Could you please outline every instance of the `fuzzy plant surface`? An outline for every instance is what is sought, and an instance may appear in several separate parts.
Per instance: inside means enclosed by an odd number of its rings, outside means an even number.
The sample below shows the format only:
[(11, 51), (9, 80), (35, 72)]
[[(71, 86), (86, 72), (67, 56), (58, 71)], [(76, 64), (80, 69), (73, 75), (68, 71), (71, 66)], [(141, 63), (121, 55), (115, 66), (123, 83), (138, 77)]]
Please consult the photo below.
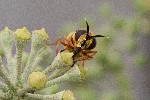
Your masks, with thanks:
[[(51, 55), (51, 50), (48, 44), (49, 38), (44, 28), (40, 30), (34, 30), (31, 35), (31, 33), (24, 27), (21, 29), (17, 29), (16, 31), (12, 31), (10, 30), (6, 27), (3, 31), (0, 32), (0, 49), (4, 52), (3, 57), (1, 54), (0, 59), (0, 75), (2, 79), (1, 78), (0, 85), (0, 100), (73, 100), (75, 99), (72, 92), (69, 90), (65, 90), (58, 92), (54, 94), (41, 94), (38, 91), (59, 83), (70, 80), (72, 81), (77, 80), (82, 81), (84, 77), (85, 73), (84, 67), (78, 66), (80, 65), (73, 64), (73, 53), (66, 50), (59, 52), (53, 61), (47, 66), (38, 72), (37, 68), (41, 65), (39, 64), (43, 59), (44, 61), (44, 55)], [(30, 43), (31, 40), (31, 49), (28, 57), (27, 55), (25, 60), (25, 58), (23, 58), (24, 54), (24, 49), (26, 45)], [(15, 47), (16, 52), (12, 54), (12, 48)], [(74, 65), (73, 67), (71, 66)]]

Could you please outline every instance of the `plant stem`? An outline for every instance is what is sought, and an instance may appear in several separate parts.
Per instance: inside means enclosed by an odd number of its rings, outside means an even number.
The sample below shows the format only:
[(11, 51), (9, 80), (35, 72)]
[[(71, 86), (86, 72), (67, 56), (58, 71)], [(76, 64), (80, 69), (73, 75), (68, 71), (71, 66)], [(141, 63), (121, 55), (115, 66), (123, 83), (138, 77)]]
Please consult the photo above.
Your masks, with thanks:
[(47, 82), (46, 87), (48, 87), (55, 84), (66, 81), (67, 80), (71, 80), (69, 81), (74, 80), (81, 80), (81, 73), (77, 65), (76, 65), (73, 67), (63, 75), (57, 78), (51, 80)]
[(51, 65), (46, 68), (43, 72), (46, 74), (53, 71), (53, 70), (61, 68), (70, 67), (71, 67), (71, 65), (65, 64), (62, 59), (61, 56), (61, 55), (62, 54), (58, 53)]
[(55, 94), (49, 95), (44, 95), (36, 94), (26, 93), (26, 96), (30, 98), (31, 99), (46, 100), (44, 99), (55, 100), (62, 100), (63, 95), (65, 91), (66, 90), (59, 92)]
[(25, 45), (21, 42), (23, 41), (17, 40), (16, 48), (17, 62), (17, 84), (18, 86), (21, 82), (21, 69), (22, 71), (21, 65), (22, 55), (22, 51), (24, 46), (22, 45)]
[(25, 84), (28, 78), (29, 73), (30, 75), (30, 68), (32, 64), (36, 54), (37, 53), (33, 51), (32, 50), (30, 54), (26, 65), (22, 75), (22, 80), (21, 78), (22, 82), (25, 82)]
[(6, 94), (2, 92), (0, 92), (0, 100), (7, 100)]
[(1, 82), (0, 83), (0, 89), (4, 90), (8, 90), (8, 89), (7, 85)]
[(0, 55), (0, 74), (1, 76), (5, 81), (9, 88), (14, 89), (15, 89), (14, 85), (11, 83), (11, 79), (10, 79), (8, 74), (6, 70), (2, 64), (2, 59)]

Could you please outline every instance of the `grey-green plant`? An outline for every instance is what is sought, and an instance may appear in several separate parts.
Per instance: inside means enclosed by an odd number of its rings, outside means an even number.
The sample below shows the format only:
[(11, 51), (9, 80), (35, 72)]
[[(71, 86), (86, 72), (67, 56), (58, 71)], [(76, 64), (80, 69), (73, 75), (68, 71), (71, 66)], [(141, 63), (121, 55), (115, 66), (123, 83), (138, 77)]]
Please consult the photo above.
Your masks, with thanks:
[[(17, 29), (16, 31), (12, 31), (10, 30), (6, 27), (3, 31), (0, 32), (0, 44), (1, 48), (4, 52), (0, 54), (0, 76), (4, 79), (0, 81), (0, 99), (3, 100), (73, 100), (75, 99), (71, 91), (67, 90), (64, 90), (60, 92), (57, 92), (58, 88), (57, 88), (56, 84), (66, 81), (71, 80), (71, 81), (78, 80), (82, 81), (83, 75), (81, 69), (78, 65), (74, 64), (72, 68), (73, 62), (73, 53), (68, 51), (63, 51), (59, 52), (55, 58), (52, 62), (52, 64), (50, 61), (48, 66), (42, 68), (40, 64), (41, 61), (45, 60), (44, 57), (48, 55), (49, 56), (51, 56), (51, 50), (48, 43), (46, 43), (50, 40), (44, 28), (40, 30), (34, 30), (31, 36), (31, 33), (24, 27), (21, 29)], [(26, 45), (28, 44), (31, 39), (31, 49), (29, 53), (28, 54), (25, 50)], [(15, 44), (15, 50), (16, 50), (15, 54), (12, 54), (12, 52), (14, 44)], [(45, 91), (45, 90), (50, 92), (42, 92), (40, 91)], [(2, 56), (3, 53), (6, 56)], [(6, 57), (6, 60), (3, 58)]]

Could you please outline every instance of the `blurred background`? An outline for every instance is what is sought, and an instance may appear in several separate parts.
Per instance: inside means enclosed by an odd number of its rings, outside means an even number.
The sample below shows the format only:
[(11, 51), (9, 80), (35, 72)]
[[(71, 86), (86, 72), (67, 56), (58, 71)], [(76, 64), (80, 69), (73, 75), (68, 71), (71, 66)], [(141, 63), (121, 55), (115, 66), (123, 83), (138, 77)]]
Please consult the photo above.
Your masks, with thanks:
[[(75, 96), (79, 100), (150, 100), (150, 65), (149, 61), (150, 59), (150, 55), (149, 51), (150, 45), (150, 0), (0, 0), (0, 29), (2, 30), (6, 26), (13, 30), (26, 26), (29, 31), (37, 29), (45, 28), (50, 38), (51, 42), (55, 41), (61, 36), (66, 35), (73, 31), (75, 31), (82, 28), (86, 28), (86, 26), (84, 18), (86, 18), (90, 26), (90, 30), (96, 34), (100, 34), (111, 38), (97, 38), (97, 47), (94, 49), (98, 51), (93, 60), (87, 61), (84, 63), (88, 70), (86, 80), (82, 82), (68, 82), (52, 87), (54, 91), (50, 92), (54, 92), (64, 89), (68, 89), (73, 91)], [(25, 49), (29, 52), (30, 45)], [(54, 50), (52, 60), (54, 59), (55, 51)], [(55, 46), (51, 49), (55, 50)], [(0, 53), (4, 52), (1, 49)]]

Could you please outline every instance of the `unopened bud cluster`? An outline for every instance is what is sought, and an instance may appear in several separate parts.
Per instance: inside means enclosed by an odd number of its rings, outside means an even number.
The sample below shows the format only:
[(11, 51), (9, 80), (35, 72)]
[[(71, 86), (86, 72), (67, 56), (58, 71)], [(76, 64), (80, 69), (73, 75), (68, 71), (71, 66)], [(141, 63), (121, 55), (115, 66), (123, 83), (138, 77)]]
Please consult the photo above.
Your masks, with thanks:
[[(77, 65), (73, 63), (73, 53), (66, 50), (59, 52), (53, 61), (54, 62), (50, 62), (50, 65), (44, 67), (39, 71), (35, 70), (40, 66), (40, 62), (46, 60), (42, 58), (46, 55), (51, 55), (51, 50), (47, 43), (48, 40), (49, 42), (49, 38), (44, 28), (40, 30), (33, 30), (32, 34), (28, 31), (26, 27), (12, 31), (10, 30), (6, 27), (0, 34), (0, 48), (4, 53), (6, 57), (7, 63), (4, 67), (3, 62), (3, 56), (0, 55), (0, 76), (3, 78), (4, 82), (0, 82), (0, 100), (30, 100), (34, 99), (41, 100), (73, 100), (75, 99), (72, 92), (68, 90), (66, 90), (53, 94), (48, 94), (44, 95), (37, 92), (41, 90), (59, 83), (62, 82), (70, 80), (84, 80), (86, 71), (85, 67), (80, 67)], [(29, 54), (24, 52), (24, 49), (29, 42), (30, 40), (31, 42), (31, 49)], [(15, 44), (16, 49), (16, 53), (12, 55), (12, 49), (14, 45)]]

